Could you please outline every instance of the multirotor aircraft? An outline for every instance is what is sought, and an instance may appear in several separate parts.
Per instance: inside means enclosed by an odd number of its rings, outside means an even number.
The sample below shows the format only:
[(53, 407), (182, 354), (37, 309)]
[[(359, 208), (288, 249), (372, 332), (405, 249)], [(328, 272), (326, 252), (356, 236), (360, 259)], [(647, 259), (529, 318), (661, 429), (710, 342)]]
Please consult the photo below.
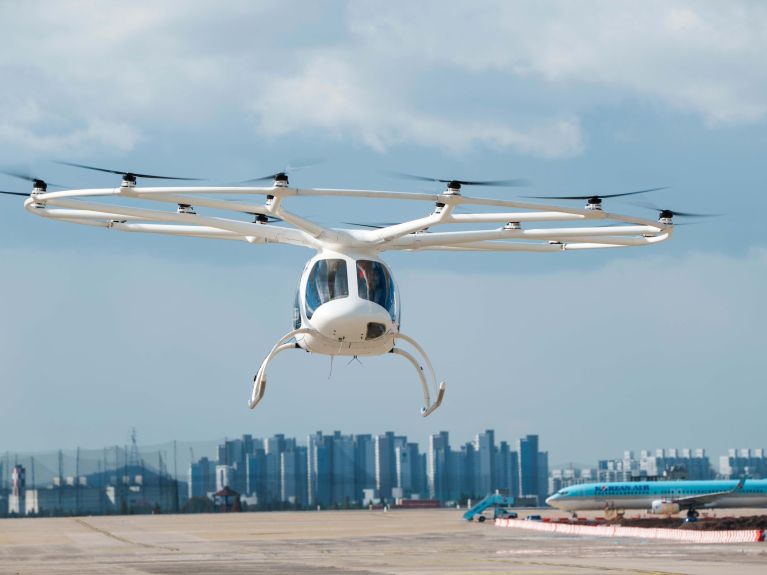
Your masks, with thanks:
[[(48, 191), (45, 181), (11, 172), (5, 173), (33, 181), (32, 193), (0, 192), (27, 197), (23, 205), (32, 214), (56, 220), (128, 232), (140, 232), (242, 241), (253, 244), (291, 244), (316, 251), (305, 265), (295, 297), (292, 330), (281, 337), (262, 362), (254, 378), (249, 407), (254, 408), (265, 395), (267, 368), (277, 355), (291, 348), (332, 356), (374, 356), (389, 353), (399, 355), (415, 367), (425, 401), (420, 413), (426, 417), (442, 404), (446, 382), (438, 382), (430, 359), (418, 342), (401, 331), (400, 294), (390, 269), (380, 257), (384, 251), (554, 252), (651, 245), (671, 238), (674, 215), (694, 215), (660, 209), (658, 222), (603, 211), (602, 199), (648, 192), (661, 188), (618, 194), (586, 196), (561, 196), (555, 199), (586, 199), (584, 208), (561, 207), (513, 200), (469, 197), (462, 194), (462, 186), (520, 185), (520, 180), (492, 181), (467, 181), (409, 176), (414, 179), (445, 183), (442, 193), (422, 193), (349, 189), (299, 188), (291, 186), (285, 171), (242, 183), (271, 179), (271, 185), (259, 187), (241, 185), (217, 187), (187, 184), (170, 187), (145, 187), (137, 185), (137, 178), (186, 179), (118, 171), (75, 164), (68, 165), (122, 175), (120, 186), (113, 188)], [(289, 203), (304, 197), (333, 197), (432, 203), (431, 214), (400, 223), (358, 229), (326, 227), (288, 210)], [(160, 203), (156, 210), (135, 205), (139, 200)], [(209, 212), (228, 211), (238, 217), (220, 217)], [(112, 204), (108, 198), (131, 201), (133, 205)], [(430, 387), (437, 393), (433, 402)], [(445, 231), (432, 231), (439, 225)], [(487, 224), (502, 224), (488, 229)]]

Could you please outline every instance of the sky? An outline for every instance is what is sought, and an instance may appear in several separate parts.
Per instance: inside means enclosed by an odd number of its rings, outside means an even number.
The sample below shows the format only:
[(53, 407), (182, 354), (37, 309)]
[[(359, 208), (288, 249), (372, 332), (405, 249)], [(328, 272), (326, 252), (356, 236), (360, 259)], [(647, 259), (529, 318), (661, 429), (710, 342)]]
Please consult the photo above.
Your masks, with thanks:
[[(589, 463), (633, 449), (705, 446), (714, 457), (733, 447), (764, 447), (767, 250), (761, 211), (767, 199), (764, 153), (767, 142), (767, 6), (760, 2), (652, 1), (642, 2), (390, 2), (180, 1), (0, 0), (0, 170), (21, 170), (70, 187), (115, 186), (117, 179), (53, 163), (67, 161), (131, 171), (200, 177), (223, 184), (260, 176), (315, 158), (323, 162), (290, 175), (293, 185), (440, 192), (440, 186), (392, 179), (391, 170), (444, 178), (479, 179), (528, 178), (533, 187), (470, 190), (473, 195), (510, 199), (521, 195), (608, 194), (669, 185), (645, 199), (673, 210), (720, 214), (677, 229), (671, 241), (650, 247), (555, 254), (392, 253), (384, 256), (395, 272), (403, 302), (402, 330), (423, 344), (448, 389), (443, 406), (427, 419), (420, 418), (420, 388), (410, 365), (391, 355), (349, 364), (310, 354), (285, 352), (271, 365), (268, 393), (255, 412), (246, 408), (253, 375), (273, 343), (290, 329), (293, 294), (309, 249), (119, 233), (33, 218), (14, 196), (0, 196), (0, 407), (0, 452), (125, 444), (134, 425), (144, 443), (283, 433), (300, 437), (317, 430), (356, 433), (402, 432), (425, 447), (428, 434), (447, 429), (456, 445), (491, 427), (506, 441), (537, 432), (552, 464)], [(318, 222), (402, 220), (427, 214), (431, 206), (414, 202), (296, 199), (287, 206)], [(0, 173), (0, 190), (28, 191), (28, 184)], [(609, 209), (649, 217), (652, 212), (615, 200)]]

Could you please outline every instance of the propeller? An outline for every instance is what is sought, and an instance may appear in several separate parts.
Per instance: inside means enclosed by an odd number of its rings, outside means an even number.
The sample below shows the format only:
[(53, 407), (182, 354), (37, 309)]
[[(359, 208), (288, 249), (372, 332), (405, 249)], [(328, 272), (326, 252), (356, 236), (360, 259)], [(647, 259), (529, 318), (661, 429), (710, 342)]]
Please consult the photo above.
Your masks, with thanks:
[(485, 180), (469, 180), (443, 179), (434, 177), (417, 175), (399, 172), (389, 172), (389, 174), (402, 179), (406, 179), (420, 181), (446, 183), (448, 188), (455, 189), (460, 189), (462, 185), (475, 186), (510, 187), (516, 187), (529, 186), (531, 181), (523, 179)]
[(675, 217), (718, 217), (723, 214), (708, 214), (684, 212), (661, 208), (649, 202), (632, 202), (633, 205), (654, 211), (658, 213), (659, 220), (669, 220), (669, 222)]
[[(262, 212), (252, 211), (241, 209), (231, 208), (232, 210), (237, 212), (254, 216), (254, 220), (253, 223), (263, 223), (261, 224), (280, 222), (284, 220), (270, 214)], [(232, 203), (235, 203), (240, 200), (232, 200)]]
[(391, 226), (397, 225), (401, 222), (397, 222), (381, 223), (373, 224), (354, 222), (341, 222), (344, 224), (353, 226), (370, 228), (375, 229), (380, 229)]
[(32, 195), (30, 193), (26, 193), (14, 192), (0, 190), (0, 194), (12, 195), (19, 196), (28, 197)]
[(258, 223), (263, 224), (274, 223), (283, 221), (282, 219), (277, 217), (261, 213), (253, 212), (243, 212), (254, 216), (254, 220), (253, 223)]
[(26, 172), (13, 170), (0, 170), (0, 173), (19, 179), (33, 183), (34, 188), (46, 191), (48, 186), (58, 187), (62, 188), (67, 186), (53, 183), (46, 183), (43, 179), (37, 178)]
[(81, 164), (69, 162), (57, 161), (58, 164), (101, 172), (122, 175), (125, 180), (135, 182), (137, 177), (151, 179), (174, 180), (195, 181), (199, 181), (201, 178), (195, 178), (172, 176), (165, 176), (126, 171), (122, 170), (115, 170)]
[(596, 194), (572, 196), (523, 196), (524, 198), (531, 199), (545, 199), (568, 200), (587, 200), (589, 204), (600, 206), (602, 199), (640, 194), (666, 189), (669, 187), (667, 186), (653, 188), (634, 191), (630, 192), (611, 194)]
[(283, 170), (267, 175), (249, 179), (237, 183), (243, 184), (265, 181), (271, 181), (284, 182), (286, 186), (288, 183), (288, 173), (295, 172), (321, 163), (325, 160), (319, 159), (312, 159), (294, 163), (289, 163)]

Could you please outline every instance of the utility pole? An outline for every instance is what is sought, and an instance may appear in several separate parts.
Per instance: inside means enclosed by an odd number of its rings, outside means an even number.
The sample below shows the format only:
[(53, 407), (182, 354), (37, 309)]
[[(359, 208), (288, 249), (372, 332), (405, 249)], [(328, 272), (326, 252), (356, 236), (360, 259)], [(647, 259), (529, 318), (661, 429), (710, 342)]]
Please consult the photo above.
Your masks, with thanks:
[(75, 495), (75, 515), (79, 515), (80, 509), (80, 447), (77, 445), (76, 452), (75, 475), (74, 479)]
[(173, 505), (172, 509), (175, 513), (179, 511), (179, 486), (177, 470), (177, 442), (174, 438), (173, 443), (173, 468), (174, 472), (173, 483)]
[(63, 473), (63, 453), (60, 448), (58, 451), (58, 473), (59, 477), (58, 496), (58, 501), (59, 513), (63, 514), (63, 504), (62, 500), (64, 480)]

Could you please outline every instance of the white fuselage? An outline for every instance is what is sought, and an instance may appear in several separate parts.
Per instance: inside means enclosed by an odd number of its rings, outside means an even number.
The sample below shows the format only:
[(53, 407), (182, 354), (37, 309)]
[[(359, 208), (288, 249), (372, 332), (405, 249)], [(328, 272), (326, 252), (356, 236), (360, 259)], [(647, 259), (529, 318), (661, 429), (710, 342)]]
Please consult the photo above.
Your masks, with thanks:
[(296, 336), (296, 341), (300, 347), (312, 352), (330, 355), (365, 356), (385, 354), (392, 350), (395, 338), (399, 332), (399, 296), (396, 284), (387, 266), (375, 255), (366, 253), (350, 255), (332, 251), (324, 250), (315, 255), (305, 267), (298, 290), (294, 312), (294, 328), (305, 328), (305, 332)]
[[(651, 509), (654, 502), (679, 502), (682, 509), (689, 507), (699, 508), (719, 507), (724, 508), (757, 507), (767, 506), (767, 480), (746, 480), (741, 490), (735, 490), (738, 484), (738, 480), (713, 480), (709, 481), (671, 481), (580, 484), (562, 489), (545, 500), (549, 505), (567, 511), (596, 510), (608, 508), (637, 509)], [(705, 500), (705, 496), (722, 493), (712, 500)], [(701, 503), (693, 502), (696, 497), (703, 498)]]

